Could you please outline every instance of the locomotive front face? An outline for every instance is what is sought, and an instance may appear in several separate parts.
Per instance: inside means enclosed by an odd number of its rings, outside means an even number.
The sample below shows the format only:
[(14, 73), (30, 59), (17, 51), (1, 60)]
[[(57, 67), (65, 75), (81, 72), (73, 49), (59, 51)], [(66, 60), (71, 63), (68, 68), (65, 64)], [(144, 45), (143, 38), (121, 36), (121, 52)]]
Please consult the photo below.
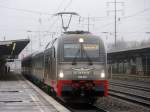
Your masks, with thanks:
[(60, 49), (60, 54), (57, 56), (60, 56), (58, 63), (58, 77), (60, 90), (59, 95), (66, 96), (70, 96), (68, 95), (73, 94), (73, 96), (89, 97), (93, 96), (94, 97), (103, 96), (107, 96), (107, 91), (106, 70), (106, 55), (104, 47), (102, 40), (98, 37), (94, 36), (90, 34), (69, 34), (63, 36), (59, 47)]
[(59, 65), (59, 72), (58, 77), (61, 79), (66, 80), (70, 79), (75, 80), (92, 80), (105, 79), (106, 77), (105, 69), (106, 65), (106, 55), (105, 51), (104, 46), (100, 38), (89, 35), (79, 35), (75, 34), (73, 35), (64, 37), (60, 47), (61, 49), (61, 59)]

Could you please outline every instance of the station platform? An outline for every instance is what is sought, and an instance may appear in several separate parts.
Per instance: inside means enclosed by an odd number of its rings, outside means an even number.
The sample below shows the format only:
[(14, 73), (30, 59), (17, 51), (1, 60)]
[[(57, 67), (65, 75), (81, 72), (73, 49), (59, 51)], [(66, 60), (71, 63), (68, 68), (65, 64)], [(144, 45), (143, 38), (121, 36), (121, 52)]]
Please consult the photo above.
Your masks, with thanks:
[(51, 97), (46, 94), (41, 90), (23, 77), (21, 74), (9, 73), (2, 77), (0, 75), (0, 112), (69, 112), (69, 110), (57, 102)]

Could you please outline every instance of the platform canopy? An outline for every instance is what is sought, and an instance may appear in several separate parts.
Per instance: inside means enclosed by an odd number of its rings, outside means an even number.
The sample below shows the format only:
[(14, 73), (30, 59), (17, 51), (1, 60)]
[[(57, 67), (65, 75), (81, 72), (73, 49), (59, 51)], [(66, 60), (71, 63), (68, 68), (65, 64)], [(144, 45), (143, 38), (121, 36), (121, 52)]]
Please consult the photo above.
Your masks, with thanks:
[(118, 60), (123, 60), (135, 57), (139, 57), (150, 56), (150, 45), (145, 45), (147, 46), (142, 46), (133, 48), (118, 50), (112, 50), (108, 52), (107, 53), (108, 62), (111, 61), (116, 60), (120, 61)]
[(0, 41), (0, 60), (5, 59), (14, 59), (18, 58), (18, 56), (20, 53), (26, 46), (29, 42), (31, 40), (27, 39), (22, 39), (18, 40), (14, 40), (4, 41)]

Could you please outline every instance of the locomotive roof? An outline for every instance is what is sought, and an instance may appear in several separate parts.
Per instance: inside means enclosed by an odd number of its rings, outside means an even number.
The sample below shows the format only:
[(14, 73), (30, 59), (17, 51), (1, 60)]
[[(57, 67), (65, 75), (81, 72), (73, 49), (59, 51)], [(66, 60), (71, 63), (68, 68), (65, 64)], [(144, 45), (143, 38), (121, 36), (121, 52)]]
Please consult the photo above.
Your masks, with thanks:
[(68, 32), (64, 32), (64, 34), (89, 34), (91, 32), (87, 31), (66, 31)]
[(69, 40), (71, 39), (72, 41), (72, 39), (75, 40), (72, 38), (81, 38), (79, 37), (87, 38), (91, 40), (93, 40), (97, 39), (101, 41), (103, 40), (98, 36), (92, 34), (92, 33), (85, 31), (67, 31), (69, 32), (65, 32), (65, 33), (61, 35), (61, 38)]
[[(61, 41), (61, 38), (69, 40), (67, 39), (71, 40), (69, 39), (74, 40), (73, 38), (81, 38), (79, 37), (87, 38), (91, 40), (96, 40), (94, 39), (98, 40), (97, 39), (101, 41), (103, 40), (98, 36), (94, 35), (91, 33), (87, 31), (69, 31), (65, 32), (57, 39)], [(26, 57), (26, 58), (30, 58), (41, 55), (45, 52), (49, 51), (49, 47), (48, 49), (45, 49), (45, 51), (38, 51), (33, 53)]]
[(39, 55), (43, 53), (43, 51), (37, 51), (38, 52), (34, 52), (32, 55), (32, 57), (37, 56), (35, 55)]
[(30, 54), (22, 59), (23, 60), (29, 59), (38, 55), (42, 54), (44, 52), (42, 51), (35, 51), (34, 53)]

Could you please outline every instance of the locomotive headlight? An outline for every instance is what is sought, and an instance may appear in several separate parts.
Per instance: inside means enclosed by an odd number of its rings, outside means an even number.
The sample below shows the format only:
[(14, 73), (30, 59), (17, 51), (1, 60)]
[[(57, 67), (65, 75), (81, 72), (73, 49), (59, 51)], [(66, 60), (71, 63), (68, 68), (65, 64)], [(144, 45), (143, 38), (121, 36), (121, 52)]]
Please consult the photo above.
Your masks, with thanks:
[(63, 71), (60, 71), (59, 76), (61, 78), (65, 77), (64, 76)]
[(105, 78), (105, 73), (103, 72), (101, 72), (100, 76), (101, 78)]
[(84, 42), (84, 39), (83, 38), (79, 38), (79, 42), (82, 43)]

